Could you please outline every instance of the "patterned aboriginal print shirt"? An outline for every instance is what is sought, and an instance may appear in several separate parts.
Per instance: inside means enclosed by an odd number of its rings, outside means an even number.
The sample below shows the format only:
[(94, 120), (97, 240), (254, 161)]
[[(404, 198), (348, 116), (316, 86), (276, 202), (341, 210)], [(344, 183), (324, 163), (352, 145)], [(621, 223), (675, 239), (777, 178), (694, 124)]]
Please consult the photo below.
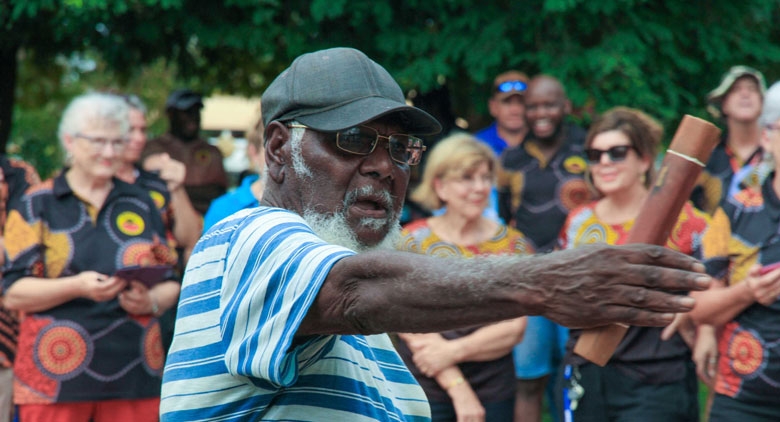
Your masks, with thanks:
[(502, 156), (503, 170), (498, 173), (499, 210), (500, 216), (513, 227), (525, 234), (537, 252), (550, 252), (556, 244), (558, 234), (569, 212), (590, 199), (589, 190), (583, 178), (587, 165), (583, 155), (584, 130), (572, 124), (566, 124), (564, 128), (564, 143), (548, 162), (534, 140), (527, 137), (520, 146), (506, 150)]
[[(15, 202), (19, 200), (27, 188), (40, 182), (39, 177), (35, 169), (27, 163), (19, 160), (0, 157), (0, 231), (4, 228), (7, 210), (11, 208)], [(0, 305), (0, 367), (12, 367), (15, 356), (18, 331), (18, 312), (8, 310)]]
[[(20, 324), (18, 352), (14, 368), (15, 376), (14, 392), (16, 404), (40, 404), (63, 402), (148, 398), (159, 397), (164, 354), (157, 320), (148, 316), (132, 316), (121, 308), (117, 299), (101, 302), (78, 298), (44, 311), (27, 314)], [(3, 282), (6, 289), (23, 277), (57, 278), (71, 276), (90, 270), (108, 275), (125, 266), (140, 265), (175, 264), (176, 254), (165, 241), (165, 231), (160, 214), (148, 192), (141, 188), (113, 179), (114, 187), (99, 210), (79, 198), (67, 183), (63, 172), (57, 177), (30, 188), (20, 202), (9, 212), (6, 227), (6, 244), (8, 256)]]
[[(715, 391), (744, 402), (776, 404), (780, 387), (780, 300), (766, 306), (756, 303), (748, 307), (732, 321), (724, 326), (719, 337), (719, 360)], [(731, 234), (728, 248), (731, 264), (728, 279), (729, 284), (740, 283), (745, 279), (748, 271), (754, 264), (768, 265), (780, 261), (780, 201), (771, 185), (774, 177), (773, 167), (763, 163), (757, 166), (749, 166), (735, 176), (734, 188), (728, 195), (723, 204), (723, 210), (728, 219)]]

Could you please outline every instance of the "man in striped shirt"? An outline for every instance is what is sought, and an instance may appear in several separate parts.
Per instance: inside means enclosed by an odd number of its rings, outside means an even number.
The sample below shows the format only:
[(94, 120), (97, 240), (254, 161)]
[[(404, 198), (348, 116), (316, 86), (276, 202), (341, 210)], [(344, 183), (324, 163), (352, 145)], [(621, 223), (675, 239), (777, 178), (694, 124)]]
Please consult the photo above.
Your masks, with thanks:
[(425, 147), (417, 136), (439, 132), (440, 124), (427, 113), (406, 104), (401, 89), (386, 70), (355, 49), (336, 48), (303, 55), (273, 81), (262, 97), (267, 166), (266, 185), (261, 207), (244, 210), (216, 224), (198, 242), (188, 264), (181, 292), (175, 334), (164, 372), (161, 406), (162, 421), (228, 420), (363, 421), (430, 420), (427, 399), (394, 350), (386, 332), (432, 332), (538, 313), (568, 326), (589, 327), (619, 321), (644, 325), (668, 325), (674, 313), (691, 309), (693, 301), (657, 289), (701, 290), (710, 280), (699, 273), (703, 268), (688, 257), (654, 246), (582, 248), (533, 258), (503, 257), (463, 260), (444, 260), (392, 250), (400, 232), (398, 221), (409, 178), (409, 166), (418, 164)]

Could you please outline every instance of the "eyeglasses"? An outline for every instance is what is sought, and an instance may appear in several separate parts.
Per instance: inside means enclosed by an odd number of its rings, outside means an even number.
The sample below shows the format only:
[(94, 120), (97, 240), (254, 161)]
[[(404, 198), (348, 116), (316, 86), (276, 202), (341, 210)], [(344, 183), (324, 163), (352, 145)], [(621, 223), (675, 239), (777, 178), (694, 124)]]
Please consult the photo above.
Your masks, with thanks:
[(110, 145), (114, 151), (119, 151), (124, 149), (126, 145), (126, 139), (122, 138), (118, 138), (110, 139), (102, 137), (94, 137), (78, 133), (73, 136), (76, 138), (87, 140), (91, 146), (95, 151), (101, 151), (108, 145)]
[[(402, 164), (415, 165), (419, 164), (423, 153), (426, 149), (421, 139), (407, 134), (391, 134), (387, 136), (380, 135), (378, 131), (371, 127), (361, 125), (336, 132), (336, 145), (340, 150), (357, 155), (368, 155), (373, 152), (380, 138), (388, 140), (386, 148), (388, 149), (390, 157), (395, 161)], [(312, 129), (307, 126), (298, 124), (288, 124), (287, 126), (291, 128), (297, 128)]]
[(510, 81), (506, 81), (501, 83), (496, 87), (496, 91), (501, 93), (516, 92), (514, 91), (521, 92), (526, 91), (527, 85), (525, 82), (518, 80), (514, 80)]
[(595, 164), (600, 163), (602, 154), (606, 153), (611, 162), (619, 162), (625, 160), (630, 150), (636, 150), (632, 145), (621, 145), (619, 146), (614, 146), (606, 150), (590, 148), (585, 149), (584, 152), (587, 159), (591, 164)]

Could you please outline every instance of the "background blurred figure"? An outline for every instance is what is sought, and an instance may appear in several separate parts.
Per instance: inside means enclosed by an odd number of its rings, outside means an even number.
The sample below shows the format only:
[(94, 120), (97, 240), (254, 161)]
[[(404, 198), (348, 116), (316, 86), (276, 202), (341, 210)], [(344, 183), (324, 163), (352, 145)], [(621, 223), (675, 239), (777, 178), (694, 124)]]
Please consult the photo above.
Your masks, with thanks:
[[(698, 420), (698, 383), (691, 351), (696, 340), (695, 328), (689, 326), (689, 331), (669, 332), (662, 337), (662, 328), (631, 327), (607, 364), (603, 368), (574, 354), (573, 348), (582, 330), (571, 330), (564, 362), (565, 366), (562, 376), (564, 420), (601, 422), (606, 421), (668, 421), (688, 422)], [(571, 212), (561, 232), (560, 249), (570, 249), (593, 243), (624, 244), (653, 183), (655, 155), (663, 134), (662, 125), (641, 111), (623, 107), (616, 107), (606, 112), (595, 121), (588, 132), (584, 151), (590, 165), (588, 175), (598, 199)], [(708, 258), (702, 249), (701, 240), (708, 228), (708, 217), (687, 202), (665, 246), (701, 259)], [(714, 331), (710, 328), (702, 339), (702, 347), (710, 348), (700, 358), (705, 363), (716, 355)]]
[[(586, 134), (583, 129), (565, 120), (571, 109), (571, 104), (560, 81), (550, 75), (538, 75), (531, 80), (525, 94), (525, 119), (530, 132), (519, 146), (505, 150), (502, 156), (503, 174), (498, 175), (499, 215), (509, 224), (525, 234), (537, 252), (550, 252), (556, 244), (558, 234), (569, 211), (586, 202), (590, 197), (583, 176), (587, 166), (582, 155), (582, 145)], [(559, 365), (568, 334), (566, 329), (541, 316), (529, 316), (525, 338), (514, 350), (517, 380), (516, 421), (541, 421), (543, 394), (548, 379)], [(555, 396), (552, 387), (548, 391), (548, 400), (552, 409)]]
[(227, 174), (223, 165), (223, 156), (217, 147), (210, 144), (199, 136), (200, 126), (200, 111), (203, 106), (201, 95), (187, 89), (181, 89), (171, 93), (166, 102), (166, 111), (169, 121), (169, 132), (149, 142), (144, 149), (142, 155), (142, 166), (147, 169), (153, 168), (158, 169), (163, 165), (149, 160), (162, 153), (167, 153), (171, 158), (184, 164), (187, 170), (184, 182), (184, 186), (193, 206), (201, 215), (205, 214), (212, 200), (226, 192), (228, 185)]
[(4, 275), (4, 301), (8, 308), (22, 311), (26, 314), (20, 325), (18, 353), (14, 368), (15, 380), (14, 398), (19, 407), (20, 420), (27, 422), (60, 420), (75, 421), (156, 421), (158, 416), (161, 374), (165, 356), (160, 339), (160, 329), (156, 317), (176, 303), (180, 287), (171, 270), (161, 276), (162, 281), (150, 288), (138, 280), (126, 280), (113, 275), (118, 269), (129, 266), (172, 265), (176, 263), (176, 252), (165, 243), (166, 233), (159, 213), (148, 192), (115, 178), (128, 135), (128, 106), (116, 95), (93, 93), (78, 97), (69, 104), (62, 117), (58, 134), (71, 164), (57, 176), (29, 189), (17, 205), (9, 212), (5, 230), (7, 261)]
[[(521, 340), (526, 324), (525, 317), (489, 325), (429, 334), (400, 334), (399, 353), (425, 392), (431, 406), (433, 421), (457, 421), (473, 420), (508, 421), (512, 419), (514, 408), (514, 371), (511, 353), (513, 346)], [(412, 194), (413, 198), (428, 209), (434, 210), (446, 206), (446, 211), (441, 215), (413, 222), (404, 227), (401, 250), (447, 258), (497, 254), (531, 254), (532, 250), (522, 234), (483, 216), (494, 181), (497, 162), (490, 148), (471, 135), (462, 133), (449, 136), (438, 143), (430, 153), (421, 183)]]
[(262, 177), (264, 170), (265, 160), (264, 156), (263, 135), (264, 128), (261, 116), (258, 116), (257, 122), (246, 132), (247, 146), (247, 154), (253, 174), (248, 175), (243, 178), (240, 185), (233, 191), (215, 199), (211, 204), (204, 218), (203, 233), (215, 223), (239, 210), (258, 206), (263, 194), (263, 182)]
[(123, 150), (121, 163), (117, 171), (117, 177), (128, 183), (136, 183), (148, 191), (161, 213), (164, 223), (175, 240), (182, 259), (181, 268), (182, 272), (186, 261), (199, 237), (199, 228), (202, 223), (200, 216), (193, 207), (183, 185), (187, 173), (184, 164), (171, 158), (167, 153), (161, 153), (147, 159), (144, 168), (140, 167), (140, 157), (147, 143), (146, 105), (135, 95), (123, 96), (130, 108), (129, 113), (130, 128), (127, 145)]
[(488, 102), (489, 112), (495, 120), (491, 125), (477, 132), (475, 136), (490, 146), (498, 157), (505, 149), (518, 146), (522, 142), (528, 131), (525, 119), (525, 109), (523, 96), (527, 88), (528, 78), (524, 73), (513, 70), (499, 74), (494, 80), (492, 94)]
[[(168, 237), (175, 241), (179, 261), (177, 265), (177, 274), (183, 274), (186, 263), (200, 235), (199, 229), (203, 223), (202, 218), (193, 207), (183, 185), (186, 173), (185, 165), (171, 158), (166, 152), (148, 158), (143, 169), (139, 165), (142, 152), (147, 142), (146, 105), (135, 95), (122, 96), (129, 107), (129, 127), (128, 142), (121, 155), (121, 160), (116, 176), (127, 183), (136, 184), (148, 192), (161, 214)], [(172, 338), (176, 315), (176, 306), (172, 306), (159, 317), (163, 350), (167, 352)]]
[(780, 414), (780, 403), (777, 399), (780, 383), (780, 270), (769, 266), (780, 261), (780, 165), (780, 83), (776, 83), (767, 91), (760, 123), (762, 127), (762, 145), (766, 152), (764, 161), (755, 166), (748, 166), (734, 176), (733, 187), (723, 203), (723, 213), (717, 212), (714, 219), (729, 228), (730, 237), (724, 240), (716, 239), (715, 246), (728, 246), (726, 254), (732, 259), (729, 271), (722, 283), (715, 284), (708, 291), (692, 293), (697, 299), (697, 304), (691, 314), (694, 319), (719, 326), (718, 348), (719, 356), (714, 397), (710, 414), (710, 422), (742, 421), (759, 422), (777, 421)]
[[(494, 79), (493, 88), (488, 104), (490, 114), (495, 120), (491, 125), (477, 132), (475, 136), (492, 148), (498, 158), (506, 148), (518, 146), (522, 141), (528, 132), (528, 128), (525, 119), (524, 93), (527, 88), (528, 78), (525, 74), (514, 70), (510, 70), (499, 75)], [(486, 210), (486, 216), (499, 220), (498, 211), (498, 190), (493, 186), (489, 206)]]
[[(13, 375), (13, 364), (15, 359), (18, 330), (18, 312), (7, 309), (3, 304), (2, 297), (0, 297), (0, 422), (7, 422), (13, 420), (13, 404), (12, 397)], [(19, 200), (27, 188), (40, 182), (39, 177), (35, 169), (27, 163), (16, 159), (10, 159), (5, 156), (0, 156), (0, 267), (5, 263), (5, 251), (3, 230), (8, 210)]]
[(707, 95), (708, 110), (715, 118), (720, 120), (725, 126), (720, 144), (716, 147), (698, 181), (691, 198), (697, 208), (713, 214), (725, 197), (734, 174), (747, 165), (754, 165), (761, 161), (763, 153), (760, 143), (761, 129), (758, 121), (761, 113), (765, 86), (764, 77), (758, 70), (745, 66), (734, 66), (723, 76), (719, 85)]

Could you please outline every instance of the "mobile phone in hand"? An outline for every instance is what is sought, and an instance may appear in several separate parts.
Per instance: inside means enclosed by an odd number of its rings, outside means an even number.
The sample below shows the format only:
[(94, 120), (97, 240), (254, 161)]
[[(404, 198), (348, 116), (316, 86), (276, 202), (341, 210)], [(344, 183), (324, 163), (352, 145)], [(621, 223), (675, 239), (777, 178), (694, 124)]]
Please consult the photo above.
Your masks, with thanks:
[(778, 268), (780, 268), (780, 262), (777, 262), (763, 266), (760, 270), (760, 275), (764, 275)]

